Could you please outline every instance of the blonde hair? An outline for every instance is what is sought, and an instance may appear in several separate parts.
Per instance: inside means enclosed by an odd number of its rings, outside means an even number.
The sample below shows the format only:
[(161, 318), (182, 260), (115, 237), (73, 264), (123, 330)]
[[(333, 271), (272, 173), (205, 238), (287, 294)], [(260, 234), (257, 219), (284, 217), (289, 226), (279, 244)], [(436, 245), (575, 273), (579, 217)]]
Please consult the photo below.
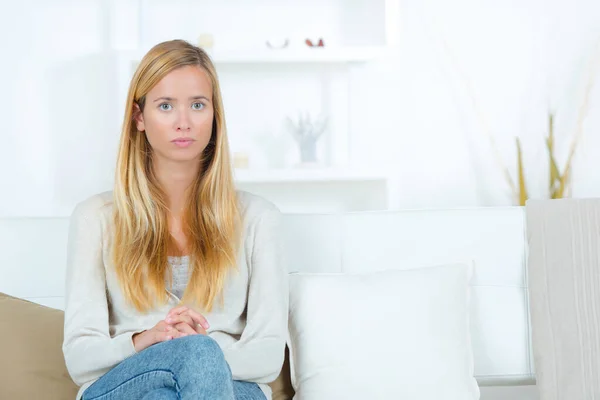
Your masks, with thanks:
[(144, 132), (138, 131), (134, 120), (136, 103), (143, 112), (147, 93), (166, 75), (177, 68), (192, 65), (202, 68), (207, 74), (212, 84), (212, 100), (214, 111), (212, 135), (202, 155), (200, 173), (188, 192), (182, 227), (189, 244), (190, 266), (190, 278), (182, 300), (184, 303), (191, 302), (207, 311), (211, 310), (217, 297), (221, 294), (228, 271), (235, 266), (240, 234), (240, 216), (232, 174), (221, 93), (215, 68), (208, 55), (201, 49), (181, 40), (174, 40), (157, 44), (143, 57), (132, 79), (129, 89), (117, 160), (114, 190), (114, 240), (112, 244), (112, 259), (121, 288), (127, 301), (141, 313), (167, 301), (166, 280), (172, 282), (167, 256), (173, 242), (168, 229), (168, 210), (165, 194), (158, 183), (152, 168), (152, 150)]

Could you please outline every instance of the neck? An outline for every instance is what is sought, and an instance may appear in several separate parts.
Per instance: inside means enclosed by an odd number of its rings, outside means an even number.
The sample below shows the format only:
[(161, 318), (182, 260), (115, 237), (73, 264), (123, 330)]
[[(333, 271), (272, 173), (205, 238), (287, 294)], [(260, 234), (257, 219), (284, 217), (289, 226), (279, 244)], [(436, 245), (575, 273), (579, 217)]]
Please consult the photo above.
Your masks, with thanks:
[(200, 165), (200, 161), (179, 162), (161, 159), (157, 156), (153, 162), (153, 167), (155, 175), (161, 187), (164, 191), (167, 197), (168, 206), (170, 213), (170, 219), (179, 220), (183, 213), (186, 201), (187, 190), (193, 183), (199, 174)]

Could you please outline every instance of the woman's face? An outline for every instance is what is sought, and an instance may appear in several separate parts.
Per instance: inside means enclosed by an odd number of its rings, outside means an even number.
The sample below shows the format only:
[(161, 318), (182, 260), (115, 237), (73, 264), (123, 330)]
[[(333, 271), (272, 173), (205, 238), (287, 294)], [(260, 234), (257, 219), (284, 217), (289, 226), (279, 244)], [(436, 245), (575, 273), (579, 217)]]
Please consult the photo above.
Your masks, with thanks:
[(185, 66), (172, 71), (168, 74), (154, 87), (147, 93), (143, 113), (139, 113), (134, 117), (138, 131), (144, 131), (156, 157), (172, 161), (186, 161), (199, 160), (211, 137), (214, 111), (212, 100), (212, 87), (209, 77), (203, 69), (197, 66)]

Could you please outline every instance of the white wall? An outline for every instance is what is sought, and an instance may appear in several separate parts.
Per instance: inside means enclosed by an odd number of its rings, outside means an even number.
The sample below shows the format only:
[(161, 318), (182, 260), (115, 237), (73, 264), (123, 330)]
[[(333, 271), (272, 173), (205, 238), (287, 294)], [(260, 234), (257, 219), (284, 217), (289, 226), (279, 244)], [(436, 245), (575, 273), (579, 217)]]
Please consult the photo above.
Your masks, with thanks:
[[(396, 172), (397, 207), (485, 206), (511, 204), (510, 193), (493, 155), (487, 135), (468, 92), (465, 77), (475, 93), (475, 101), (501, 152), (502, 162), (516, 172), (514, 136), (519, 136), (523, 140), (531, 197), (545, 196), (546, 164), (543, 136), (546, 132), (546, 111), (551, 107), (557, 111), (557, 131), (560, 162), (564, 162), (582, 98), (582, 89), (587, 80), (589, 58), (595, 45), (598, 57), (600, 34), (600, 3), (596, 1), (527, 1), (459, 0), (448, 2), (441, 0), (403, 0), (402, 4), (400, 42), (397, 62), (371, 67), (356, 73), (353, 119), (353, 157), (365, 159), (365, 163), (377, 162)], [(591, 94), (588, 116), (584, 128), (584, 137), (574, 171), (574, 194), (578, 196), (599, 196), (600, 190), (600, 82)], [(595, 63), (596, 74), (600, 73), (600, 63)]]
[[(468, 78), (475, 94), (475, 101), (500, 150), (502, 162), (515, 171), (514, 136), (523, 138), (532, 197), (543, 197), (546, 178), (544, 141), (547, 107), (556, 108), (559, 157), (563, 163), (582, 99), (589, 62), (600, 37), (600, 3), (592, 0), (561, 1), (425, 0), (400, 0), (398, 46), (386, 62), (354, 66), (350, 69), (349, 158), (355, 164), (382, 168), (392, 175), (392, 208), (511, 205), (510, 195), (461, 75)], [(170, 30), (152, 34), (136, 25), (138, 1), (30, 0), (22, 2), (1, 1), (0, 26), (2, 57), (0, 65), (0, 115), (2, 123), (0, 154), (0, 215), (67, 215), (78, 200), (96, 191), (110, 189), (126, 81), (127, 60), (118, 51), (134, 48), (142, 36), (145, 44), (174, 35)], [(254, 134), (279, 128), (283, 115), (304, 104), (314, 108), (321, 93), (309, 70), (295, 71), (277, 69), (254, 74), (238, 70), (223, 73), (233, 148), (239, 150), (258, 146), (244, 136), (243, 126), (252, 125)], [(592, 90), (583, 140), (573, 173), (575, 196), (600, 196), (600, 81)], [(342, 9), (346, 23), (368, 15), (362, 31), (345, 28), (328, 32), (339, 42), (380, 42), (382, 38), (375, 16), (382, 9), (379, 1), (370, 14), (369, 2), (330, 0), (317, 21), (342, 17), (334, 12)], [(262, 1), (274, 7), (272, 15), (296, 13), (299, 21), (317, 7), (316, 3)], [(232, 23), (240, 18), (222, 22), (231, 34), (225, 41), (281, 31), (275, 20), (272, 31)], [(269, 120), (273, 92), (287, 92), (290, 108), (277, 110), (277, 118)], [(201, 31), (205, 24), (183, 26), (181, 35)], [(256, 94), (249, 100), (235, 94), (253, 89)], [(230, 0), (230, 14), (244, 3)]]
[(0, 64), (0, 86), (3, 90), (0, 99), (0, 119), (2, 123), (0, 154), (0, 215), (51, 215), (69, 213), (74, 201), (84, 195), (108, 184), (111, 176), (104, 173), (107, 158), (113, 158), (115, 151), (114, 140), (118, 135), (116, 88), (110, 83), (116, 79), (108, 50), (103, 1), (45, 1), (31, 0), (22, 2), (3, 2), (0, 17), (0, 45), (2, 57)]

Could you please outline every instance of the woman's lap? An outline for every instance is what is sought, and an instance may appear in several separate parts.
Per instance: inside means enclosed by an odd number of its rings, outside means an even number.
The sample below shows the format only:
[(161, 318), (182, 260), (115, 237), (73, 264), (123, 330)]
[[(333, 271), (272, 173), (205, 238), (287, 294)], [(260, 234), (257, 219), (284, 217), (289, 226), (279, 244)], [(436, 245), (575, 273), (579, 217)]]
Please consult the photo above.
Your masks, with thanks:
[(102, 376), (84, 392), (82, 400), (114, 400), (123, 398), (134, 400), (185, 399), (266, 400), (259, 386), (254, 383), (232, 380), (231, 372), (217, 343), (208, 336), (194, 335), (154, 345), (126, 359)]

